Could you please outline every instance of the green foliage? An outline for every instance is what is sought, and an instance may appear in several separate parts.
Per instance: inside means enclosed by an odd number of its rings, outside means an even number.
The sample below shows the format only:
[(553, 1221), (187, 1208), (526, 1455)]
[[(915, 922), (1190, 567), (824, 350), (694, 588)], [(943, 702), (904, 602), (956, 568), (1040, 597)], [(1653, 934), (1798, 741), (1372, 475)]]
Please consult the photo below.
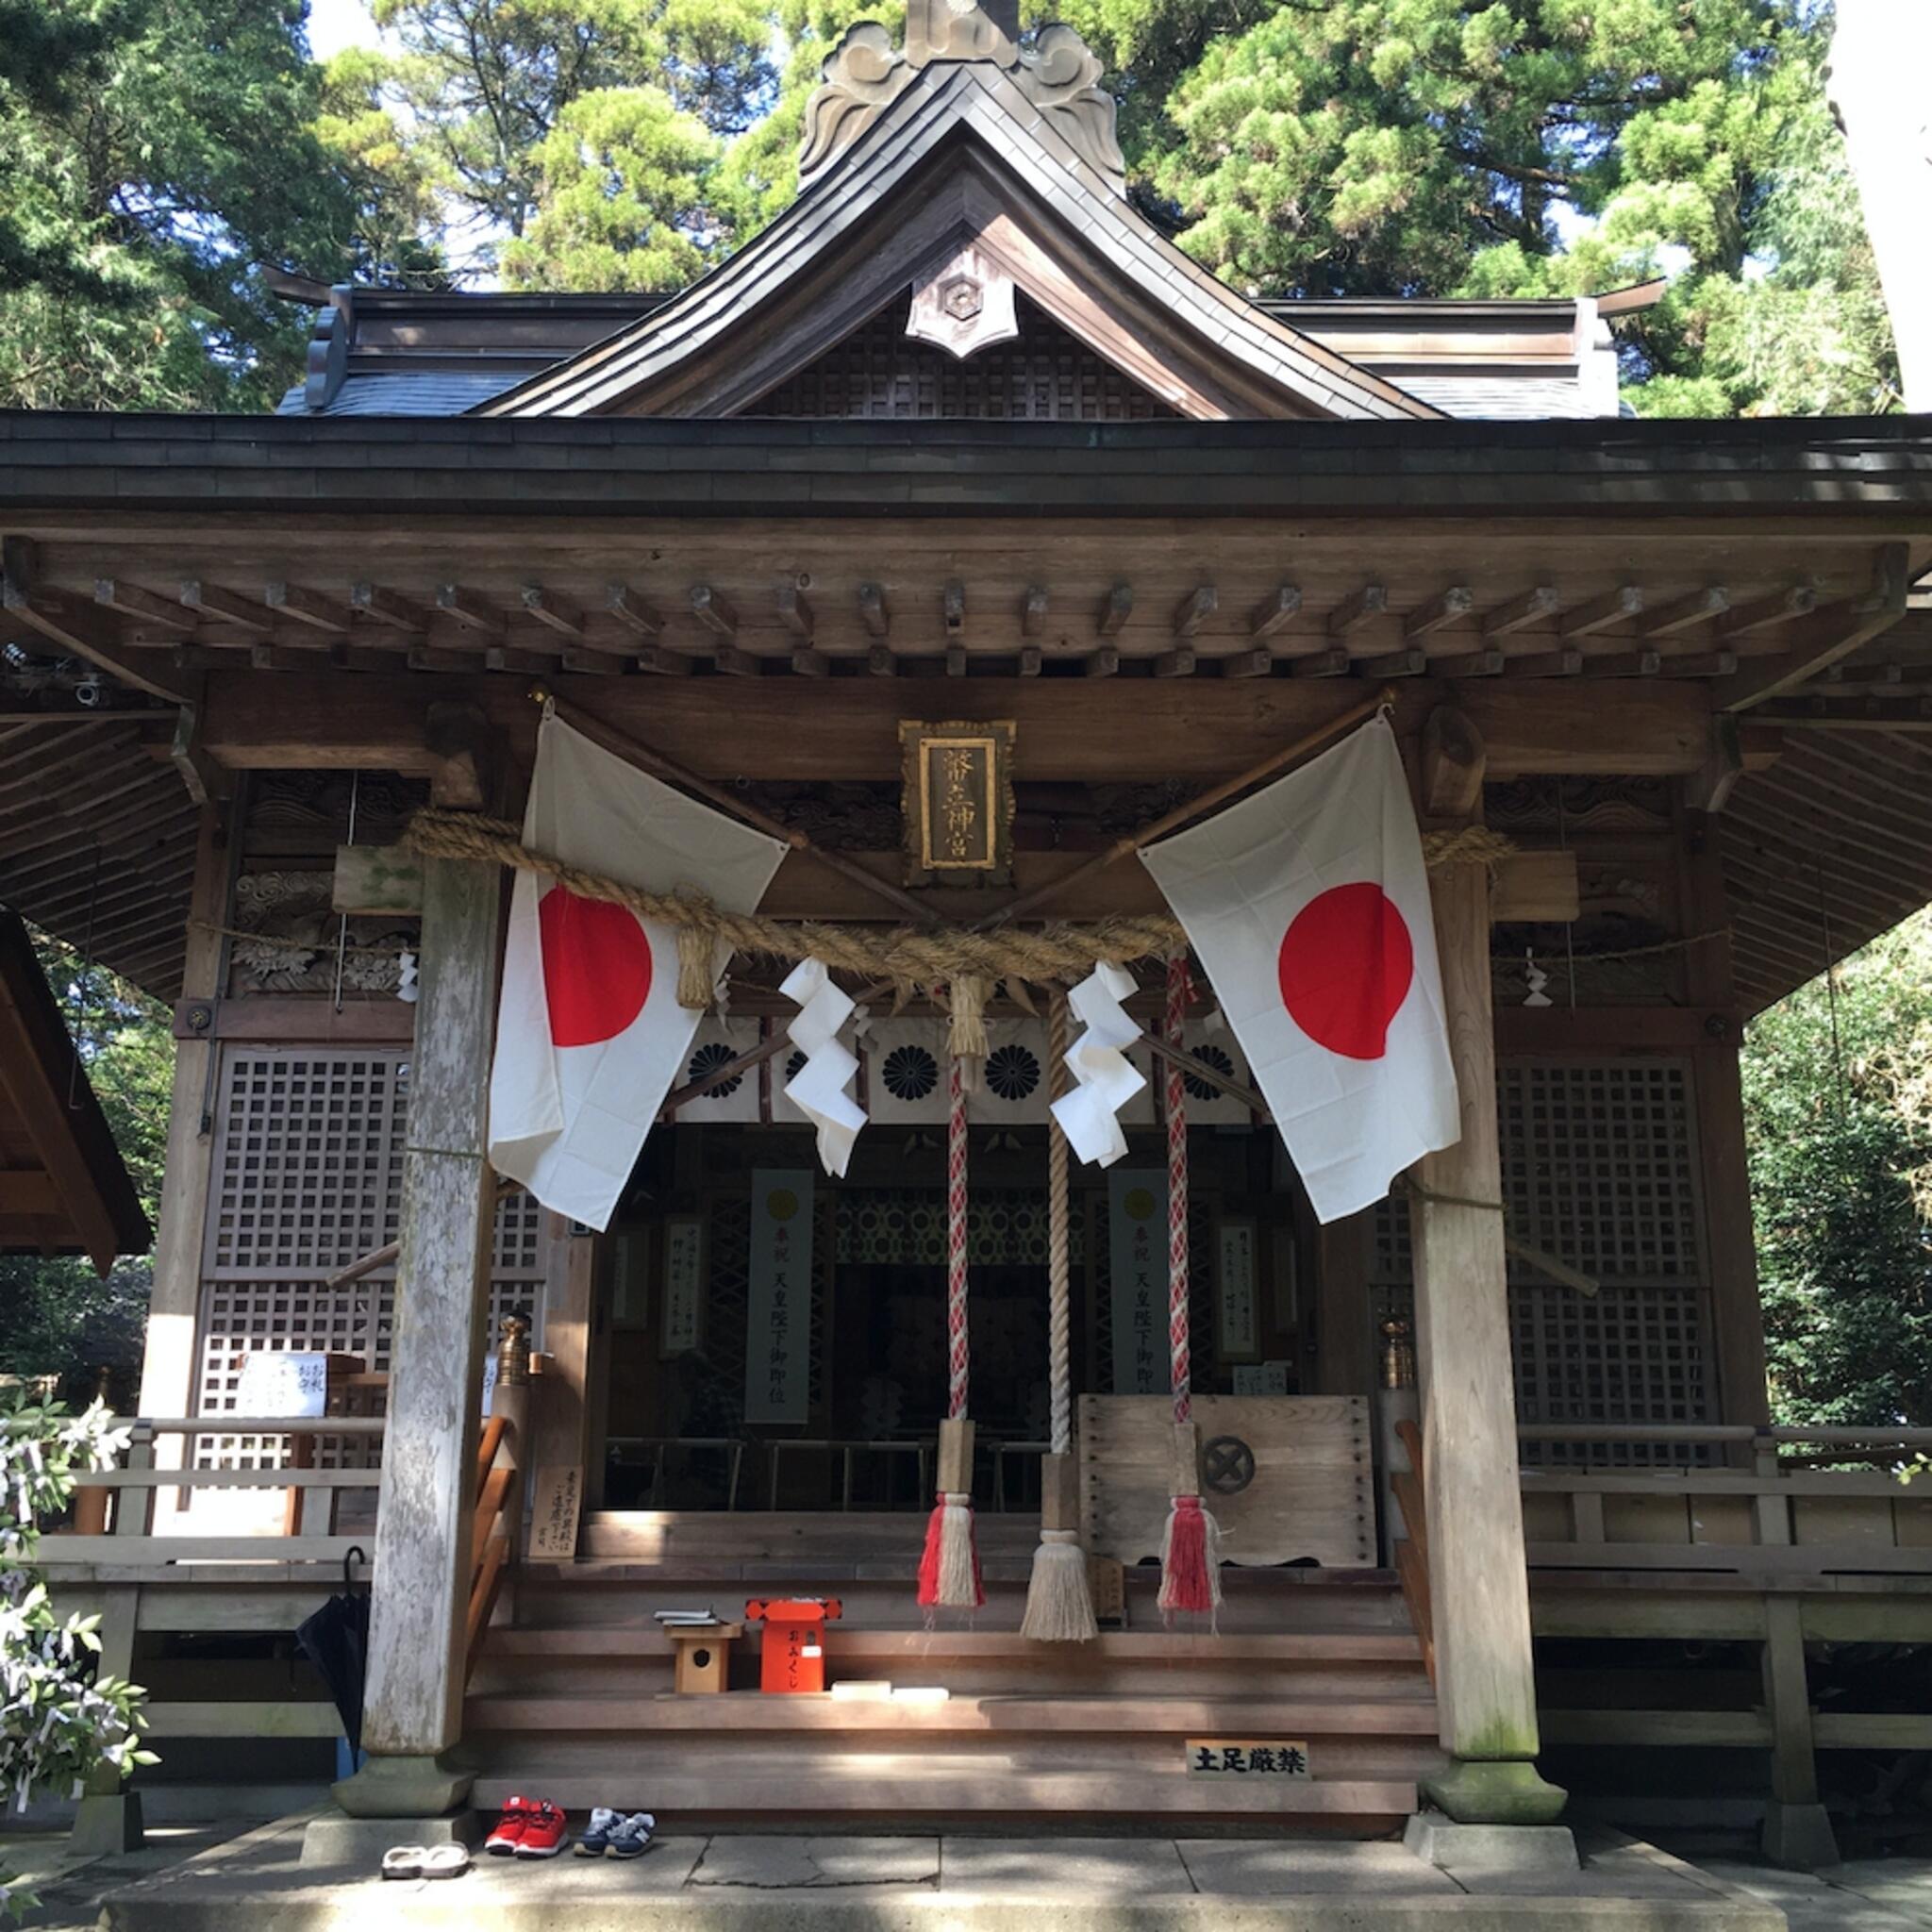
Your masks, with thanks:
[[(167, 1008), (98, 967), (86, 971), (73, 949), (43, 940), (38, 952), (125, 1163), (151, 1223), (157, 1214), (165, 1150), (175, 1049)], [(84, 1258), (0, 1256), (0, 1371), (27, 1376), (49, 1374), (89, 1383), (97, 1365), (138, 1365), (152, 1281), (152, 1256), (125, 1257), (104, 1281)]]
[(1932, 1050), (1932, 912), (1923, 912), (1845, 961), (1828, 982), (1814, 981), (1755, 1020), (1745, 1039), (1743, 1080), (1770, 1375), (1779, 1421), (1873, 1425), (1932, 1424), (1932, 1113), (1925, 1105), (1927, 1053)]
[[(98, 1405), (76, 1416), (56, 1403), (38, 1404), (17, 1391), (0, 1394), (0, 1791), (19, 1805), (42, 1789), (77, 1796), (103, 1769), (124, 1778), (138, 1765), (158, 1761), (140, 1745), (139, 1687), (97, 1671), (99, 1615), (59, 1617), (32, 1564), (40, 1523), (68, 1507), (76, 1473), (111, 1466), (129, 1438)], [(36, 1902), (0, 1868), (0, 1902), (19, 1917)]]

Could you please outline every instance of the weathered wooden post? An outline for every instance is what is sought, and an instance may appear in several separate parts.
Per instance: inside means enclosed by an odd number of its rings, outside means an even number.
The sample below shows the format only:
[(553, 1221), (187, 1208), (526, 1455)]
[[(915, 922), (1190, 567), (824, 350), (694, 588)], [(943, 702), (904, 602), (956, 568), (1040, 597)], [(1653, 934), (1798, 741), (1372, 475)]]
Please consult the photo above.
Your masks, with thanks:
[[(1536, 1774), (1539, 1750), (1505, 1259), (1491, 968), (1490, 876), (1485, 863), (1475, 860), (1436, 870), (1431, 880), (1447, 1026), (1460, 1099), (1462, 1132), (1457, 1143), (1420, 1162), (1420, 1193), (1411, 1206), (1430, 1576), (1441, 1743), (1455, 1761), (1424, 1786), (1428, 1797), (1459, 1823), (1547, 1824), (1560, 1815), (1566, 1794)], [(1477, 824), (1486, 756), (1479, 734), (1464, 715), (1445, 708), (1432, 715), (1424, 735), (1422, 810), (1440, 824)]]
[[(466, 1799), (472, 1778), (444, 1756), (459, 1739), (472, 1566), (473, 1473), (478, 1437), (488, 1265), (496, 1190), (485, 1158), (488, 1087), (498, 978), (502, 871), (495, 863), (433, 859), (425, 862), (420, 983), (405, 1155), (391, 1386), (375, 1549), (363, 1738), (367, 1765), (334, 1788), (337, 1801), (354, 1818), (432, 1818), (451, 1812)], [(480, 742), (451, 763), (432, 792), (438, 804), (475, 807), (485, 795)]]

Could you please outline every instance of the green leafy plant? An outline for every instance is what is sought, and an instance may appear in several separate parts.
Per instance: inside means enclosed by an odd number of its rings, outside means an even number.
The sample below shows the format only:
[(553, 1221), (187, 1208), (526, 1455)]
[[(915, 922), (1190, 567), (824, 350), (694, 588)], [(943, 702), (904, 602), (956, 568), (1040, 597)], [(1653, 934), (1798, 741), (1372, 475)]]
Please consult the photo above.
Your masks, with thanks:
[[(158, 1761), (141, 1746), (140, 1687), (99, 1672), (99, 1616), (59, 1615), (35, 1565), (40, 1524), (70, 1503), (78, 1473), (111, 1466), (129, 1439), (99, 1403), (77, 1414), (17, 1390), (0, 1398), (0, 1791), (19, 1809), (41, 1790), (67, 1791), (77, 1798), (103, 1767), (125, 1778), (138, 1765)], [(37, 1901), (0, 1866), (0, 1901), (18, 1918)]]

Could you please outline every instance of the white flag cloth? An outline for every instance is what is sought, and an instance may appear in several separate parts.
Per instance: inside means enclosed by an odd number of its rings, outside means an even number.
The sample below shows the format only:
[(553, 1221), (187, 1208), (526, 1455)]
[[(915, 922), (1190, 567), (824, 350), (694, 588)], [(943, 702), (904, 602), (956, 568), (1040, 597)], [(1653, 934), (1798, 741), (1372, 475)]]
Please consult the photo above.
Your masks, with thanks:
[(1236, 806), (1144, 851), (1141, 857), (1186, 931), (1323, 1222), (1338, 1219), (1379, 1201), (1395, 1174), (1422, 1155), (1454, 1143), (1460, 1132), (1456, 1081), (1448, 1045), (1426, 869), (1400, 754), (1388, 722), (1377, 717), (1331, 751)]
[[(600, 1230), (606, 1227), (662, 1101), (686, 1060), (702, 1016), (677, 1003), (676, 930), (619, 906), (581, 898), (552, 879), (520, 870), (514, 884), (490, 1099), (490, 1159), (500, 1174), (523, 1182), (542, 1205)], [(692, 888), (730, 911), (754, 911), (787, 849), (781, 841), (747, 828), (663, 785), (545, 712), (523, 832), (526, 846), (655, 893)]]
[(845, 1090), (859, 1069), (856, 1056), (837, 1037), (854, 1008), (854, 1001), (832, 982), (824, 962), (808, 958), (798, 964), (780, 986), (780, 991), (802, 1007), (788, 1024), (789, 1039), (807, 1055), (806, 1062), (783, 1089), (784, 1097), (815, 1126), (817, 1152), (825, 1174), (842, 1178), (858, 1131), (866, 1124), (866, 1113)]
[(1141, 1026), (1125, 1013), (1122, 1002), (1136, 990), (1134, 978), (1117, 964), (1100, 960), (1091, 974), (1070, 990), (1067, 1004), (1085, 1029), (1063, 1057), (1076, 1085), (1052, 1103), (1052, 1112), (1078, 1159), (1107, 1167), (1125, 1154), (1127, 1145), (1120, 1122), (1120, 1110), (1148, 1083), (1124, 1051), (1141, 1036)]

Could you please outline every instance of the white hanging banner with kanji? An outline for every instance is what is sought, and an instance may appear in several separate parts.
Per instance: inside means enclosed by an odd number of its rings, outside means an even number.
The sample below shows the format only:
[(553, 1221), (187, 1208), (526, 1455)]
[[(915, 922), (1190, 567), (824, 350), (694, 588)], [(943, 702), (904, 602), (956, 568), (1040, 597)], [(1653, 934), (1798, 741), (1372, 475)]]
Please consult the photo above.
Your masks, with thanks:
[(1166, 1173), (1160, 1169), (1141, 1170), (1114, 1168), (1108, 1172), (1108, 1261), (1113, 1391), (1114, 1394), (1168, 1393), (1172, 1381), (1168, 1332), (1168, 1259)]
[(1323, 1222), (1333, 1221), (1380, 1201), (1395, 1175), (1423, 1155), (1454, 1143), (1460, 1135), (1457, 1085), (1447, 1038), (1426, 869), (1400, 752), (1387, 721), (1378, 716), (1331, 750), (1245, 800), (1141, 854), (1184, 928)]

